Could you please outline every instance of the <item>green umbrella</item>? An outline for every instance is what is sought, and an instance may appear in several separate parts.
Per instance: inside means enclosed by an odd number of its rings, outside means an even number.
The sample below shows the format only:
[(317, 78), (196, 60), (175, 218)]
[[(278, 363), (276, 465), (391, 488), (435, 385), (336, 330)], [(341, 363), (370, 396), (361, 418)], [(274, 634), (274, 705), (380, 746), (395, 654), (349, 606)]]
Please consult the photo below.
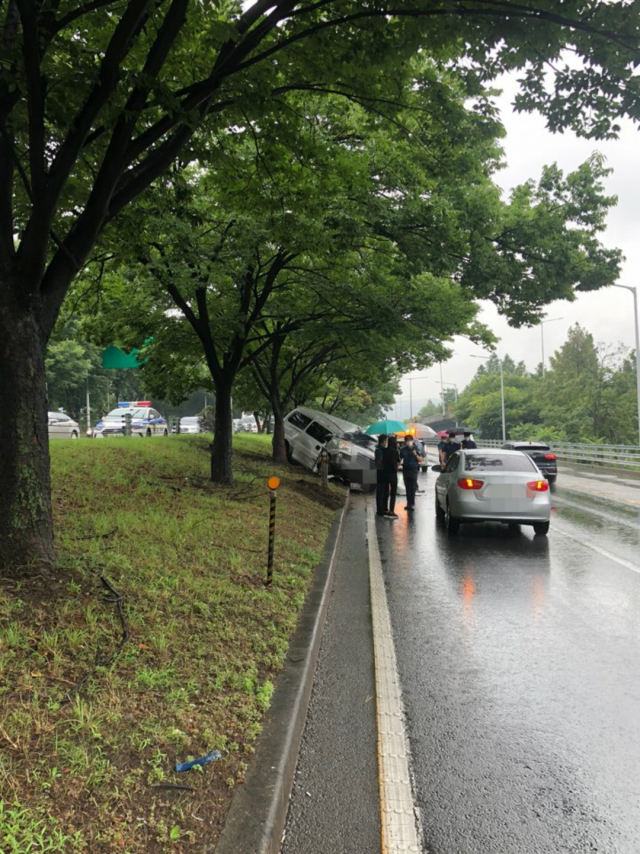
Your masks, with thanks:
[(394, 420), (385, 420), (376, 422), (368, 427), (365, 432), (368, 435), (374, 435), (398, 433), (402, 432), (406, 433), (410, 431), (407, 425), (400, 421)]

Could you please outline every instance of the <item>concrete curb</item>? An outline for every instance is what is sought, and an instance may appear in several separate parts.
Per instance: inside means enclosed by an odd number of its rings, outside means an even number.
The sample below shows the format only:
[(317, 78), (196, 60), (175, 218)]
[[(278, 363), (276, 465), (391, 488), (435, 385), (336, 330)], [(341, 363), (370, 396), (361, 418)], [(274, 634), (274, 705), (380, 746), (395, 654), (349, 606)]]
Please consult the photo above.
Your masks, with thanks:
[(338, 550), (349, 500), (348, 491), (343, 509), (336, 514), (325, 548), (323, 561), (317, 571), (299, 618), (297, 627), (290, 644), (284, 669), (280, 677), (256, 750), (256, 755), (244, 782), (237, 790), (226, 818), (225, 827), (216, 847), (205, 846), (206, 854), (279, 854), (297, 762), (300, 745), (308, 708), (330, 595)]

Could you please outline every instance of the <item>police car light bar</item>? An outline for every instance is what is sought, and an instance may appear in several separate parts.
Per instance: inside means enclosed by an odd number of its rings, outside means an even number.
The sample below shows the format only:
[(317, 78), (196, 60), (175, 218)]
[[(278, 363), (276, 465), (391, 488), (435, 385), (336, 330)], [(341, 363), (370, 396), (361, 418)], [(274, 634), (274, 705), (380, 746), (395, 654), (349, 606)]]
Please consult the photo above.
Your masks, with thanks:
[(152, 407), (152, 401), (135, 401), (133, 402), (118, 402), (117, 406), (120, 408), (145, 407)]

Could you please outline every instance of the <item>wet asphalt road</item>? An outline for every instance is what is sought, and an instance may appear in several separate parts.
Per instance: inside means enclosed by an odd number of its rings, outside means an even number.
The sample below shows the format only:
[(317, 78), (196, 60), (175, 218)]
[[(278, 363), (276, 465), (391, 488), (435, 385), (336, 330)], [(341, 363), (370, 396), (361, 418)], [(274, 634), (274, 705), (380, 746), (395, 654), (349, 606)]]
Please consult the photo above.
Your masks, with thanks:
[(451, 539), (435, 522), (433, 497), (434, 473), (419, 478), (427, 493), (419, 496), (413, 517), (398, 504), (399, 522), (377, 519), (379, 537), (412, 753), (416, 801), (421, 815), (424, 850), (433, 854), (553, 854), (557, 852), (617, 854), (640, 854), (640, 571), (640, 521), (639, 511), (558, 489), (549, 537), (540, 539), (524, 526), (517, 534), (500, 525), (462, 526), (459, 536)]

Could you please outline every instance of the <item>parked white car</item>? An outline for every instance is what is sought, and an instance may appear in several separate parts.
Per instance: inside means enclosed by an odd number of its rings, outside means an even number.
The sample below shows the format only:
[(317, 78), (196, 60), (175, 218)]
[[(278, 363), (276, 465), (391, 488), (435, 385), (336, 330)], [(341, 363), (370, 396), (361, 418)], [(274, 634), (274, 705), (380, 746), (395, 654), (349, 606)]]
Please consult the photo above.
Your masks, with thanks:
[[(197, 434), (202, 432), (202, 420), (200, 416), (186, 416), (181, 418), (180, 419), (180, 434)], [(176, 427), (174, 427), (172, 432), (176, 433), (178, 432)]]
[(549, 484), (544, 475), (528, 455), (519, 451), (507, 450), (477, 449), (468, 451), (462, 450), (453, 454), (443, 469), (439, 466), (432, 466), (433, 470), (441, 473), (435, 484), (435, 498), (436, 516), (446, 524), (449, 533), (456, 534), (461, 523), (493, 521), (519, 525), (532, 525), (536, 534), (547, 535), (551, 512), (551, 504)]
[(60, 412), (48, 412), (48, 431), (49, 439), (78, 439), (80, 435), (80, 425), (64, 413)]

